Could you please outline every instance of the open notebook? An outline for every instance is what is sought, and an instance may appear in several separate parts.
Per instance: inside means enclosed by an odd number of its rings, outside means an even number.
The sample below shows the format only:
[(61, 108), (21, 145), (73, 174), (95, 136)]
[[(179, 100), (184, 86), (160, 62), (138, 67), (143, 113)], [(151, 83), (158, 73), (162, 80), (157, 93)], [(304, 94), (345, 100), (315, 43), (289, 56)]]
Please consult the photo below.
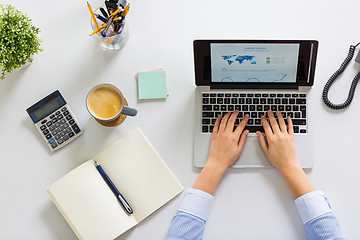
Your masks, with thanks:
[[(139, 128), (136, 128), (100, 153), (92, 159), (84, 163), (50, 186), (47, 190), (53, 201), (75, 233), (79, 239), (114, 239), (140, 222), (177, 195), (183, 190), (182, 186)], [(99, 163), (131, 206), (134, 212), (132, 215), (127, 214), (96, 168), (94, 160)]]

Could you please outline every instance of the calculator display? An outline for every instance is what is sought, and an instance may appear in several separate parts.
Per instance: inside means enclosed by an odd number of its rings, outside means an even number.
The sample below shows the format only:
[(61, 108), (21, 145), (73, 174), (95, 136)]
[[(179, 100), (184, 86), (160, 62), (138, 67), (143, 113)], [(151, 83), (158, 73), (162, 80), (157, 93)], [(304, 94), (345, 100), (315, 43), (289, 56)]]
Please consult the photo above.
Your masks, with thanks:
[(59, 99), (55, 99), (55, 100), (46, 105), (42, 108), (34, 112), (35, 117), (39, 119), (40, 119), (44, 116), (62, 106), (62, 104)]
[(37, 102), (26, 110), (30, 116), (34, 123), (36, 123), (52, 113), (66, 104), (66, 102), (58, 90)]

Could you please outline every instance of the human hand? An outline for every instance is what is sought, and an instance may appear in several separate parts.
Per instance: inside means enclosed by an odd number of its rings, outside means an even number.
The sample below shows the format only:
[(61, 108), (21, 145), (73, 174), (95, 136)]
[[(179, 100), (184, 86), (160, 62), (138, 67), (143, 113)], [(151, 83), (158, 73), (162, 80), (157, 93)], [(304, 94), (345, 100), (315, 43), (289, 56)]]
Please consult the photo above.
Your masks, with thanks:
[(262, 133), (258, 131), (257, 133), (260, 145), (271, 164), (281, 172), (287, 170), (292, 167), (301, 168), (296, 156), (296, 150), (294, 138), (294, 134), (292, 121), (290, 117), (287, 118), (288, 128), (279, 110), (276, 112), (279, 124), (277, 122), (272, 111), (269, 109), (268, 113), (270, 124), (264, 116), (262, 116), (262, 124), (264, 128), (266, 136), (266, 140)]
[(223, 118), (219, 115), (215, 123), (211, 139), (211, 143), (207, 162), (206, 165), (215, 165), (221, 169), (226, 169), (230, 166), (234, 164), (235, 162), (240, 156), (243, 150), (247, 135), (249, 131), (247, 130), (243, 131), (246, 125), (250, 115), (245, 115), (245, 116), (233, 132), (235, 121), (240, 111), (237, 110), (231, 114), (227, 113)]
[(271, 109), (268, 113), (270, 125), (264, 116), (262, 116), (262, 124), (264, 128), (266, 136), (266, 141), (263, 134), (258, 131), (257, 133), (260, 144), (266, 156), (272, 165), (279, 170), (287, 182), (292, 191), (293, 195), (295, 199), (305, 194), (315, 190), (314, 188), (302, 169), (297, 159), (292, 121), (290, 117), (287, 118), (288, 128), (279, 110), (276, 112), (279, 124), (277, 122)]
[(239, 157), (242, 152), (248, 132), (248, 130), (243, 131), (250, 116), (246, 115), (234, 131), (234, 125), (239, 112), (237, 109), (233, 114), (228, 113), (222, 118), (220, 114), (216, 121), (213, 130), (208, 158), (206, 163), (199, 176), (192, 187), (206, 192), (213, 195), (221, 179), (227, 168), (233, 164)]

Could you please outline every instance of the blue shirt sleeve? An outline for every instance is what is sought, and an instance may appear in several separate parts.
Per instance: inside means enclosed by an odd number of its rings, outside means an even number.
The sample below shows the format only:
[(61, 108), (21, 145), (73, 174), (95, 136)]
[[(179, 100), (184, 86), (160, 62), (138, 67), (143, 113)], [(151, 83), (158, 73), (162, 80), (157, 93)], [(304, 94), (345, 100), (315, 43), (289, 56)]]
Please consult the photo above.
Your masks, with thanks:
[(208, 217), (214, 198), (215, 197), (203, 191), (196, 189), (192, 188), (188, 189), (180, 206), (176, 214), (173, 218), (167, 236), (166, 240), (178, 240), (182, 239), (191, 240), (201, 240), (203, 236), (204, 231), (207, 217)]
[[(172, 220), (166, 240), (178, 240), (182, 239), (191, 240), (201, 240), (203, 236), (207, 217), (208, 217), (214, 198), (213, 196), (203, 191), (191, 188), (187, 190), (183, 200), (176, 214)], [(326, 197), (322, 191), (314, 191), (303, 195), (296, 199), (295, 201), (298, 211), (305, 226), (305, 229), (309, 240), (336, 239), (345, 239), (342, 232), (339, 224)]]
[(295, 200), (298, 211), (305, 226), (305, 229), (309, 240), (336, 239), (345, 239), (341, 230), (339, 223), (336, 218), (326, 197), (322, 191), (314, 191), (309, 193), (308, 193), (301, 196)]

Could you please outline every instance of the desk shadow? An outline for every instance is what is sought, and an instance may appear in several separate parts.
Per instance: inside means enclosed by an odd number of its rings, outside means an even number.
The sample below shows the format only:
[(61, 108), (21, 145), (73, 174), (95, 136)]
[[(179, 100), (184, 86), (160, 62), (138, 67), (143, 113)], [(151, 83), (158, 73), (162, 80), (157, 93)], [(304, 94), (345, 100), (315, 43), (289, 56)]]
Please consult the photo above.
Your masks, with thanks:
[(52, 202), (49, 202), (42, 211), (41, 215), (44, 220), (53, 233), (54, 239), (62, 240), (65, 239), (69, 240), (72, 239), (78, 239), (76, 235), (63, 217), (59, 210), (56, 207)]

